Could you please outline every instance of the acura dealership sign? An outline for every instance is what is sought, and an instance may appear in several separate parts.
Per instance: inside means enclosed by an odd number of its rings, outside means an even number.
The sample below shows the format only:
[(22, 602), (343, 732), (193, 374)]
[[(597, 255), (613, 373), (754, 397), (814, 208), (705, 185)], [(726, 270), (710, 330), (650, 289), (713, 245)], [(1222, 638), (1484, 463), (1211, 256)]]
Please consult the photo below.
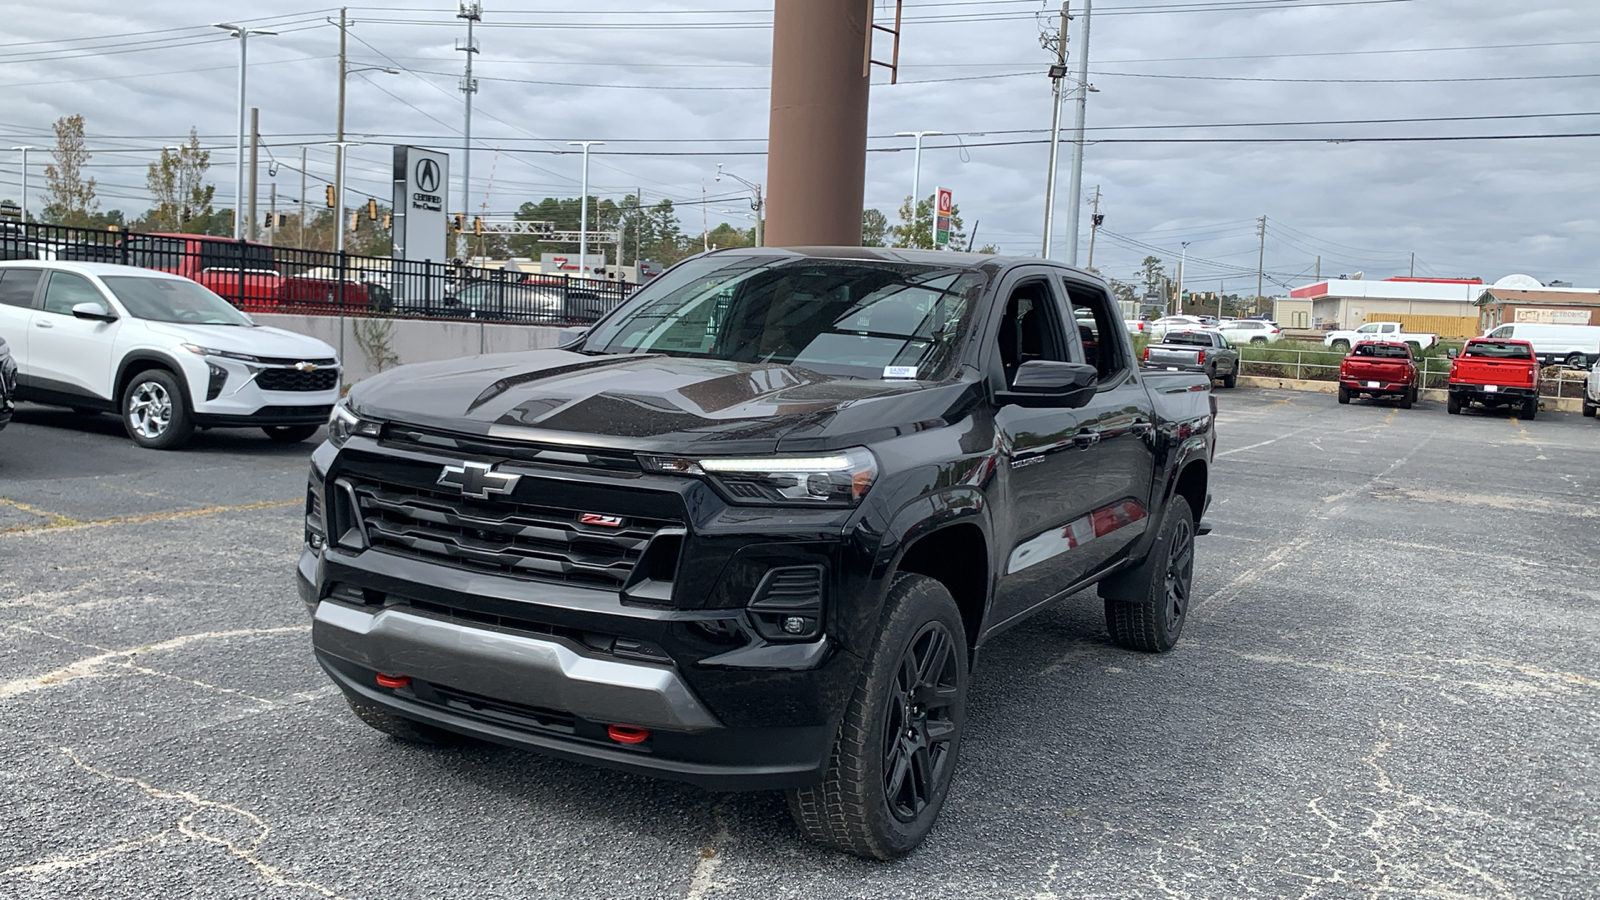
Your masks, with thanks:
[(429, 260), (441, 262), (447, 260), (446, 250), (449, 162), (447, 154), (415, 147), (397, 145), (394, 149), (393, 240), (392, 258), (417, 261)]

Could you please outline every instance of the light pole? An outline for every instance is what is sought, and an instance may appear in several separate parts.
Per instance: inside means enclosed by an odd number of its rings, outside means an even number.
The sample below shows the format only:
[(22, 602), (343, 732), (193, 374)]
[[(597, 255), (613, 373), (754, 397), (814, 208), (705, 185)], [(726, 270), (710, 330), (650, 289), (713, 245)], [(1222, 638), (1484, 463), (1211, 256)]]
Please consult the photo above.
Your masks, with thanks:
[(246, 225), (241, 207), (244, 200), (244, 147), (246, 127), (246, 71), (248, 38), (252, 35), (272, 36), (278, 33), (269, 30), (255, 29), (224, 23), (216, 23), (213, 27), (229, 31), (231, 36), (239, 39), (240, 57), (238, 81), (238, 131), (236, 145), (236, 181), (234, 221), (234, 239), (243, 239)]
[(569, 146), (581, 146), (583, 150), (583, 166), (580, 208), (580, 254), (579, 271), (581, 277), (587, 264), (588, 210), (588, 183), (590, 146), (604, 145), (604, 141), (568, 141)]
[(328, 143), (336, 149), (335, 196), (336, 211), (334, 224), (335, 238), (335, 252), (340, 254), (344, 253), (344, 222), (343, 218), (345, 210), (343, 194), (343, 190), (345, 163), (345, 149), (351, 146), (358, 146), (362, 142), (340, 141)]
[(1181, 245), (1180, 265), (1178, 271), (1178, 291), (1176, 299), (1176, 314), (1183, 314), (1182, 300), (1187, 248), (1191, 242), (1183, 241)]
[(764, 203), (761, 185), (749, 181), (731, 173), (723, 172), (723, 163), (718, 163), (716, 180), (720, 182), (721, 178), (725, 175), (749, 188), (753, 191), (753, 198), (750, 206), (754, 213), (755, 225), (755, 246), (759, 247), (764, 246), (763, 209)]
[(1053, 242), (1053, 221), (1056, 198), (1056, 177), (1058, 164), (1062, 94), (1062, 81), (1067, 75), (1067, 44), (1069, 13), (1068, 4), (1063, 2), (1060, 14), (1060, 24), (1055, 43), (1057, 60), (1049, 69), (1049, 76), (1052, 82), (1052, 121), (1049, 148), (1046, 190), (1046, 204), (1042, 252), (1042, 258), (1049, 259)]
[(28, 220), (28, 201), (27, 197), (28, 187), (28, 152), (36, 148), (29, 146), (18, 146), (11, 149), (21, 152), (21, 220), (25, 225)]
[(341, 73), (337, 112), (337, 122), (336, 141), (332, 144), (336, 147), (335, 185), (336, 203), (338, 211), (336, 230), (339, 236), (337, 243), (339, 250), (343, 248), (343, 199), (344, 195), (345, 147), (356, 145), (345, 141), (345, 82), (350, 75), (370, 71), (375, 71), (395, 75), (399, 74), (398, 70), (386, 67), (368, 66), (351, 69), (347, 68), (342, 42), (346, 25), (341, 8), (341, 48), (340, 65)]
[(903, 132), (894, 133), (898, 137), (915, 137), (915, 150), (914, 155), (911, 210), (911, 216), (906, 246), (910, 246), (911, 235), (915, 233), (917, 226), (917, 210), (920, 199), (920, 158), (922, 141), (925, 136), (935, 136), (944, 135), (942, 131), (927, 130), (929, 131)]
[(1067, 222), (1067, 263), (1076, 267), (1078, 258), (1078, 231), (1080, 210), (1082, 203), (1082, 173), (1087, 93), (1097, 91), (1088, 81), (1088, 58), (1091, 0), (1084, 0), (1077, 75), (1077, 90), (1069, 194), (1070, 199)]

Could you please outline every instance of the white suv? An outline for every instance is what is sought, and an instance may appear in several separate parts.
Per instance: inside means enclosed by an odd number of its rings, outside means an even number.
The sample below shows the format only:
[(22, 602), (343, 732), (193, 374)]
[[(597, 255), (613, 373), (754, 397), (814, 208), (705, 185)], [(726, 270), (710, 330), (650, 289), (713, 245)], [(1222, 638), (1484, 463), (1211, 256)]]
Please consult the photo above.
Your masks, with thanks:
[(340, 367), (333, 348), (321, 341), (281, 329), (259, 326), (216, 294), (187, 278), (144, 269), (99, 263), (0, 261), (0, 335), (7, 339), (18, 370), (17, 398), (90, 412), (118, 411), (130, 437), (141, 446), (173, 450), (187, 441), (196, 427), (260, 427), (275, 441), (294, 442), (308, 438), (326, 421), (340, 394)]

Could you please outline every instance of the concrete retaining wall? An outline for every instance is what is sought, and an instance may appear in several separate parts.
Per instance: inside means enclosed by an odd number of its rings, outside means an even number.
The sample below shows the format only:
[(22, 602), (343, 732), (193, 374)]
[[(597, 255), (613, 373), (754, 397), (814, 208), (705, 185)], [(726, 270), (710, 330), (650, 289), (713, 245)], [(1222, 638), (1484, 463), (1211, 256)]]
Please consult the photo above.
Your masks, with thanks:
[[(370, 335), (372, 328), (387, 327), (389, 352), (400, 361), (384, 364), (384, 369), (399, 364), (425, 362), (491, 353), (550, 348), (564, 342), (562, 334), (576, 335), (576, 329), (551, 326), (432, 321), (397, 318), (343, 319), (343, 348), (340, 354), (345, 363), (345, 381), (352, 384), (377, 373), (380, 365), (358, 340), (358, 327)], [(327, 316), (252, 314), (252, 318), (259, 323), (314, 337), (340, 349), (340, 318)]]

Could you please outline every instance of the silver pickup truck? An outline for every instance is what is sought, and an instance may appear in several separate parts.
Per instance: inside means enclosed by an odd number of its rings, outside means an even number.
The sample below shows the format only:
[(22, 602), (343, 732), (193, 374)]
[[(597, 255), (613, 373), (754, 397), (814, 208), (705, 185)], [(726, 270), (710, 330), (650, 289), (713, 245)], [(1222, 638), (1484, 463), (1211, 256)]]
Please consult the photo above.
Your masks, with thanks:
[(1203, 373), (1213, 380), (1220, 379), (1224, 387), (1235, 388), (1238, 372), (1240, 355), (1220, 332), (1207, 330), (1190, 330), (1167, 334), (1161, 342), (1148, 345), (1143, 352), (1143, 364), (1146, 369)]

